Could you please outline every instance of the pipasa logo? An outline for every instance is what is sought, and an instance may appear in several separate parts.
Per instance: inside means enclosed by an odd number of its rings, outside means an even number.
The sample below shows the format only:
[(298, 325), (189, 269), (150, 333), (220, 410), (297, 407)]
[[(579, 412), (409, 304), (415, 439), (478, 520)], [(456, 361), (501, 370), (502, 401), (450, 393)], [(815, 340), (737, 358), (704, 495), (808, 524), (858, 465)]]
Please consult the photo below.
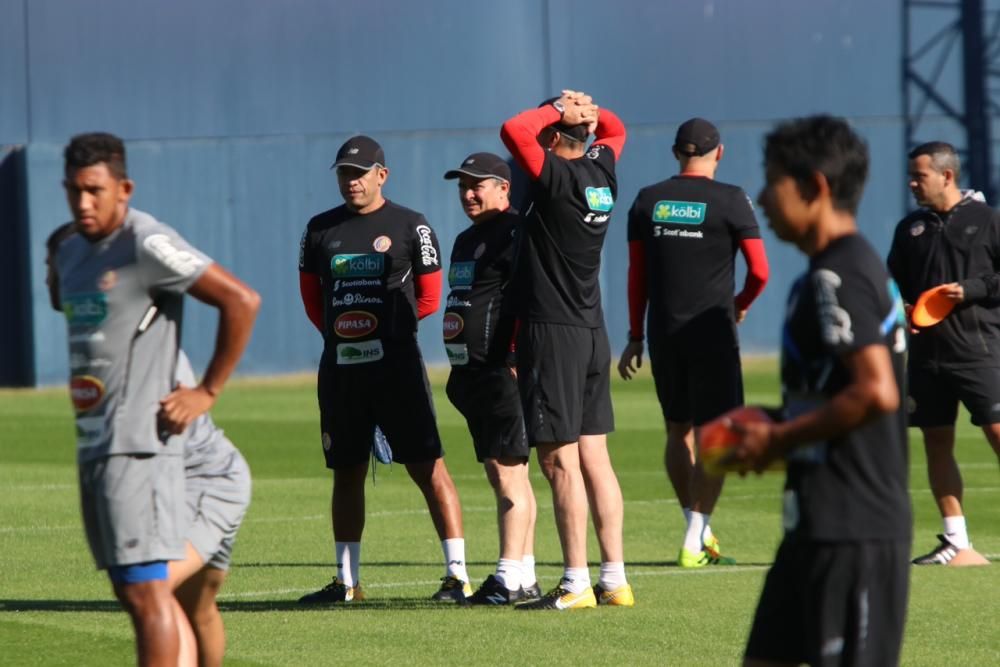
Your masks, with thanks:
[(453, 339), (461, 333), (464, 328), (464, 319), (459, 315), (452, 312), (448, 312), (444, 315), (443, 322), (443, 336), (445, 340), (449, 340)]
[(380, 253), (368, 253), (364, 254), (337, 254), (331, 260), (331, 271), (335, 277), (341, 278), (358, 277), (368, 277), (381, 276), (384, 269), (384, 255)]
[(67, 320), (70, 325), (96, 326), (103, 322), (107, 315), (107, 299), (105, 293), (87, 293), (70, 296), (62, 303), (62, 310)]
[(471, 286), (474, 280), (475, 264), (474, 260), (466, 262), (455, 262), (450, 265), (448, 279), (451, 288)]
[(335, 320), (334, 329), (337, 335), (342, 338), (353, 339), (365, 336), (375, 331), (378, 325), (378, 319), (371, 313), (363, 311), (349, 311), (342, 314)]
[(594, 211), (607, 212), (612, 210), (614, 203), (614, 199), (609, 187), (587, 187), (585, 191), (588, 207)]
[(89, 375), (73, 376), (70, 381), (70, 392), (71, 400), (77, 412), (85, 412), (92, 409), (100, 403), (105, 393), (105, 388), (103, 383), (97, 378)]
[(704, 222), (707, 210), (707, 204), (699, 202), (693, 202), (662, 200), (654, 204), (652, 222), (658, 223), (700, 224)]

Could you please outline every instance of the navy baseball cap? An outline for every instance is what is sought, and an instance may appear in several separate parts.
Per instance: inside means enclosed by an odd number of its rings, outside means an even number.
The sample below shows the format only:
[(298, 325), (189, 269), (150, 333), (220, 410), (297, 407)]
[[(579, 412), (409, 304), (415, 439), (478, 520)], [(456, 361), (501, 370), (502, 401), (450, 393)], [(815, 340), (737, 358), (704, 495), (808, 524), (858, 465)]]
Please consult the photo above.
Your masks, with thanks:
[(700, 156), (706, 154), (717, 147), (720, 143), (720, 136), (716, 127), (710, 122), (704, 119), (696, 117), (688, 120), (679, 127), (676, 134), (673, 150), (688, 157)]
[(481, 152), (469, 155), (458, 168), (450, 170), (444, 174), (444, 179), (456, 179), (466, 175), (476, 178), (498, 178), (509, 183), (511, 179), (511, 172), (509, 166), (501, 157), (489, 152)]
[(345, 142), (337, 152), (335, 162), (331, 165), (331, 169), (335, 169), (341, 166), (349, 166), (369, 170), (375, 166), (386, 167), (386, 162), (384, 152), (380, 145), (373, 139), (364, 135), (358, 135)]
[[(586, 124), (571, 126), (565, 124), (560, 121), (549, 126), (562, 134), (566, 135), (573, 139), (582, 142), (586, 141), (589, 135)], [(560, 99), (560, 97), (551, 97), (538, 105), (538, 108), (547, 106)]]

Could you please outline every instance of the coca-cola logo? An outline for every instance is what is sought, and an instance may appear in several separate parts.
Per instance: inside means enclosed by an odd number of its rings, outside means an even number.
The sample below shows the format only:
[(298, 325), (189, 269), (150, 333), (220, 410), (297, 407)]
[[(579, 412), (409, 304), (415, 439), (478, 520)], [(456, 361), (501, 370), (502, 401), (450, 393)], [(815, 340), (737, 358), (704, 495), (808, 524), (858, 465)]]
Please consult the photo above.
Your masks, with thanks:
[(459, 315), (452, 312), (445, 313), (443, 320), (443, 336), (445, 340), (451, 340), (460, 334), (464, 327), (464, 319)]
[(71, 377), (70, 385), (70, 392), (71, 400), (75, 408), (79, 412), (84, 412), (93, 408), (98, 405), (104, 396), (105, 390), (104, 384), (99, 379), (89, 375)]
[(378, 321), (374, 315), (368, 312), (362, 311), (349, 311), (340, 315), (336, 320), (334, 324), (334, 329), (338, 337), (349, 339), (359, 338), (372, 333), (377, 329)]

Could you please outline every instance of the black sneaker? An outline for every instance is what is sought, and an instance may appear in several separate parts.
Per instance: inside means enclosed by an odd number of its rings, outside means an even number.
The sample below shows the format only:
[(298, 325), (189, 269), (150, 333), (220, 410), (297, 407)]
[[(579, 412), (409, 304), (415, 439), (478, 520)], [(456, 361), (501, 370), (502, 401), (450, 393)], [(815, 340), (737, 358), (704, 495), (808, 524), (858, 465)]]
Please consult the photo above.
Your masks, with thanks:
[(491, 605), (495, 606), (508, 605), (519, 599), (519, 592), (513, 592), (506, 588), (504, 584), (491, 573), (485, 580), (479, 588), (467, 599), (467, 603), (471, 605)]
[(528, 601), (538, 599), (542, 596), (542, 592), (540, 586), (537, 581), (529, 587), (521, 587), (518, 592), (516, 601)]
[(450, 575), (441, 578), (442, 584), (438, 591), (430, 598), (435, 601), (466, 603), (467, 599), (472, 593), (469, 583)]
[(589, 585), (582, 593), (573, 593), (562, 586), (562, 581), (558, 586), (539, 598), (534, 600), (519, 603), (513, 607), (517, 610), (573, 610), (597, 607), (597, 602), (593, 590)]
[(913, 560), (911, 564), (918, 565), (946, 565), (957, 555), (960, 550), (948, 540), (945, 535), (939, 534), (937, 537), (941, 543), (937, 547), (930, 552)]
[(297, 603), (307, 605), (341, 603), (364, 600), (364, 596), (359, 583), (352, 587), (348, 587), (340, 580), (335, 576), (329, 585), (318, 591), (302, 596)]

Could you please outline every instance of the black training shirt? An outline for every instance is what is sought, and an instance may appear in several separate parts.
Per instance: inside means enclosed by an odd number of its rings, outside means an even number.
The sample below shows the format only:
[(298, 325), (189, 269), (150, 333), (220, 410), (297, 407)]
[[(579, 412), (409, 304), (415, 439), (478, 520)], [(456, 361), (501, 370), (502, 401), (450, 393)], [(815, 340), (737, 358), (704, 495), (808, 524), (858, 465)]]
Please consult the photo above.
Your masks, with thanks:
[(701, 177), (676, 176), (641, 189), (629, 213), (628, 224), (628, 241), (642, 241), (645, 254), (649, 306), (648, 313), (648, 329), (651, 338), (693, 328), (700, 337), (719, 331), (734, 331), (735, 255), (743, 239), (761, 237), (749, 198), (740, 187)]
[(824, 403), (850, 383), (850, 373), (840, 357), (872, 344), (888, 346), (901, 399), (899, 409), (829, 441), (802, 445), (789, 452), (784, 504), (785, 529), (788, 537), (824, 541), (910, 539), (912, 523), (908, 487), (908, 457), (904, 398), (905, 317), (899, 292), (873, 248), (859, 234), (839, 238), (811, 259), (808, 271), (794, 283), (788, 299), (781, 358), (784, 417), (792, 418)]
[(323, 291), (325, 348), (322, 363), (349, 365), (377, 361), (383, 357), (382, 341), (414, 340), (417, 327), (417, 309), (413, 281), (415, 275), (432, 273), (441, 269), (439, 248), (435, 234), (422, 214), (388, 201), (375, 211), (362, 216), (343, 205), (313, 217), (309, 222), (301, 240), (299, 264), (300, 272), (319, 274)]
[(501, 322), (501, 309), (512, 270), (515, 236), (519, 218), (515, 210), (508, 209), (487, 220), (470, 226), (458, 235), (452, 251), (448, 277), (450, 289), (444, 314), (443, 335), (449, 360), (453, 366), (503, 365), (512, 335), (512, 318), (506, 317)]
[(525, 213), (524, 230), (519, 241), (516, 270), (518, 313), (524, 320), (596, 328), (604, 326), (599, 279), (602, 247), (617, 193), (614, 150), (608, 146), (596, 143), (580, 159), (566, 160), (547, 152), (540, 176), (532, 185), (532, 201)]

